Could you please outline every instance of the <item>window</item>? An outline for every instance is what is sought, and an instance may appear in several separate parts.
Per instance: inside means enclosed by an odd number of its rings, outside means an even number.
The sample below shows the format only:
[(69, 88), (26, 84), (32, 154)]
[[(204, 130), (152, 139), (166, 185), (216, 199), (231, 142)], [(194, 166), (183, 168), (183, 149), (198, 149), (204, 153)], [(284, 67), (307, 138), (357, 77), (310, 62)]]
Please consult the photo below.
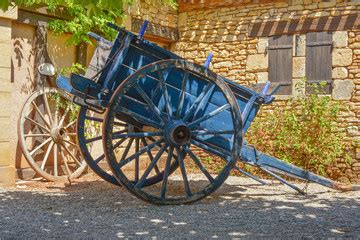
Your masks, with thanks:
[[(326, 93), (331, 93), (332, 69), (332, 59), (331, 55), (332, 47), (332, 33), (328, 32), (314, 32), (310, 33), (307, 33), (306, 40), (306, 76), (309, 83), (319, 83), (323, 81), (327, 81), (328, 83), (322, 90)], [(307, 87), (307, 92), (309, 89)]]
[(269, 38), (269, 45), (268, 49), (269, 59), (269, 81), (273, 83), (278, 83), (287, 84), (287, 86), (281, 88), (276, 94), (281, 95), (290, 95), (292, 92), (292, 58), (293, 40), (293, 36), (287, 35), (281, 36), (274, 36)]

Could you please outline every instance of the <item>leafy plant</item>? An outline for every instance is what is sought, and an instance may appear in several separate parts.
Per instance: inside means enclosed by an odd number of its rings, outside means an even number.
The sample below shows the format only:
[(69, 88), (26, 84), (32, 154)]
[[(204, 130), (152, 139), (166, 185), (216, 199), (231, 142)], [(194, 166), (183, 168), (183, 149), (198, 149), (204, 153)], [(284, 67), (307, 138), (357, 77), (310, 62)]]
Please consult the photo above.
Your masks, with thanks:
[[(310, 94), (297, 97), (285, 101), (284, 106), (278, 107), (264, 116), (256, 119), (249, 130), (247, 136), (248, 143), (255, 145), (260, 150), (284, 160), (315, 172), (322, 175), (326, 175), (326, 167), (328, 166), (339, 157), (345, 157), (344, 154), (345, 145), (342, 140), (344, 135), (340, 130), (337, 117), (339, 112), (339, 103), (332, 101), (330, 96), (323, 95), (321, 90), (325, 84), (320, 84), (310, 85)], [(305, 81), (296, 87), (299, 91), (306, 83)]]
[[(57, 19), (49, 22), (49, 29), (58, 34), (67, 33), (71, 33), (72, 37), (68, 40), (68, 44), (72, 44), (76, 45), (83, 42), (90, 44), (92, 43), (87, 35), (88, 31), (100, 32), (105, 38), (112, 39), (116, 36), (116, 31), (106, 25), (109, 22), (116, 23), (120, 23), (124, 14), (123, 9), (125, 4), (131, 4), (133, 0), (13, 0), (15, 1), (7, 0), (0, 0), (0, 9), (7, 10), (9, 6), (20, 6), (24, 7), (41, 6), (46, 6), (50, 12), (54, 12), (59, 9), (67, 19)], [(177, 7), (176, 0), (153, 0), (161, 4), (165, 4), (175, 8)]]

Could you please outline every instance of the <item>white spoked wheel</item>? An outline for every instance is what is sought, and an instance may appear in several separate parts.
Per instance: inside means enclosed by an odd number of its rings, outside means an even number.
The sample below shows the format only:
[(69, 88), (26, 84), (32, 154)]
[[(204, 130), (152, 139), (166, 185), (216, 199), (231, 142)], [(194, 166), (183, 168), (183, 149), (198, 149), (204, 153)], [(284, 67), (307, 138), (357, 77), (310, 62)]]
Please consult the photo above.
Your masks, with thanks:
[(18, 122), (18, 139), (24, 155), (29, 164), (39, 176), (51, 181), (68, 180), (70, 181), (80, 176), (87, 166), (78, 148), (76, 133), (76, 119), (78, 108), (68, 99), (64, 93), (54, 88), (44, 88), (31, 94), (23, 106)]

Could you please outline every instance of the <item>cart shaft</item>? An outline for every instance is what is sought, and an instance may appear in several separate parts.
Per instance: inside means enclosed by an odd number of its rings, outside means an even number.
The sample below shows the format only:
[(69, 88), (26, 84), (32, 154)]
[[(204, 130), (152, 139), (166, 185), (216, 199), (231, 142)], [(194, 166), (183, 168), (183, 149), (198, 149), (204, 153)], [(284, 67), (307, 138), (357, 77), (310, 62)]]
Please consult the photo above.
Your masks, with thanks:
[(320, 176), (285, 162), (256, 150), (254, 147), (244, 144), (242, 148), (242, 160), (248, 163), (259, 167), (264, 168), (272, 172), (282, 174), (291, 177), (293, 177), (312, 182), (331, 188), (339, 190), (346, 191), (352, 190), (352, 185), (339, 183), (326, 178)]

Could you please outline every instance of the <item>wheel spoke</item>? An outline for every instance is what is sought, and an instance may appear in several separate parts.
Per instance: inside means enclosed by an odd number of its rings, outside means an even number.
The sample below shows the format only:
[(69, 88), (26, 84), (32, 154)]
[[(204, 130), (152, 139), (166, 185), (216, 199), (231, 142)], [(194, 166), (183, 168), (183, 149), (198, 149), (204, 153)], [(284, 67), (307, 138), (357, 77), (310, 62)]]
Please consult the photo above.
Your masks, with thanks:
[(179, 147), (177, 147), (176, 150), (177, 154), (177, 158), (180, 168), (182, 175), (182, 176), (184, 183), (184, 188), (186, 193), (188, 197), (192, 196), (192, 194), (188, 180), (186, 171), (184, 161), (184, 157), (183, 159), (182, 154)]
[(54, 158), (54, 176), (58, 176), (58, 146), (56, 143), (54, 146), (54, 152), (53, 150)]
[(50, 124), (54, 123), (53, 122), (52, 115), (48, 101), (46, 94), (45, 92), (43, 95), (43, 96), (45, 107), (46, 110), (49, 117)]
[(176, 113), (176, 119), (179, 119), (181, 115), (183, 108), (183, 106), (185, 98), (185, 90), (187, 81), (189, 76), (189, 72), (187, 71), (185, 71), (184, 74), (182, 81), (181, 90), (179, 97), (179, 101), (178, 106)]
[[(85, 140), (85, 144), (87, 144), (97, 141), (102, 140), (102, 135), (92, 138), (88, 139)], [(114, 134), (120, 134), (128, 131), (127, 130), (126, 128), (125, 130), (121, 130), (121, 131), (114, 132)], [(115, 139), (117, 138), (112, 138)]]
[(209, 146), (196, 140), (192, 139), (191, 141), (191, 145), (192, 144), (209, 152), (219, 156), (227, 161), (231, 161), (230, 156), (231, 156), (231, 152), (228, 151), (220, 148), (218, 147), (213, 146)]
[(120, 122), (116, 122), (114, 121), (113, 125), (115, 126), (128, 127), (128, 124)]
[(80, 167), (81, 165), (81, 163), (79, 161), (68, 148), (65, 144), (61, 143), (60, 142), (61, 148), (62, 146), (65, 150), (73, 159)]
[(138, 183), (135, 186), (135, 188), (142, 188), (144, 184), (144, 182), (150, 173), (152, 169), (156, 166), (158, 161), (162, 155), (168, 147), (167, 143), (166, 145), (165, 143), (160, 149), (153, 159), (148, 167), (145, 171)]
[(31, 156), (37, 151), (52, 140), (53, 139), (49, 137), (48, 139), (43, 142), (31, 151), (30, 154)]
[(75, 143), (71, 141), (64, 139), (63, 140), (63, 141), (75, 147), (77, 147), (79, 146)]
[(169, 118), (171, 119), (173, 114), (172, 113), (171, 105), (170, 104), (170, 100), (167, 88), (164, 77), (162, 73), (163, 72), (158, 72), (158, 74), (162, 90), (164, 97), (165, 104), (167, 111), (168, 115), (168, 119)]
[(73, 121), (69, 123), (69, 124), (64, 127), (66, 129), (70, 127), (71, 126), (76, 123), (76, 120)]
[(201, 162), (193, 152), (186, 146), (184, 149), (185, 149), (185, 150), (193, 160), (194, 162), (203, 173), (208, 179), (211, 183), (215, 180), (214, 179), (202, 164)]
[(215, 88), (215, 85), (213, 85), (206, 93), (201, 101), (196, 108), (193, 115), (193, 119), (194, 118), (201, 112), (202, 109), (204, 111), (206, 107), (209, 102), (209, 100)]
[[(153, 156), (150, 150), (148, 152), (147, 150), (148, 158), (149, 156), (151, 163), (153, 160)], [(147, 143), (145, 138), (141, 138), (142, 142), (145, 148), (146, 147), (148, 146), (148, 143)], [(155, 163), (154, 169), (156, 173), (156, 174), (160, 174), (160, 172), (158, 167)]]
[(37, 106), (34, 102), (30, 103), (32, 104), (36, 111), (36, 113), (37, 111), (40, 117), (49, 129), (50, 128), (51, 128), (50, 124), (48, 122), (45, 117)]
[(62, 150), (61, 152), (61, 145), (59, 145), (60, 149), (60, 153), (62, 157), (64, 163), (65, 169), (67, 173), (69, 179), (70, 179), (71, 173), (71, 171), (68, 165), (67, 160), (67, 159), (64, 154)]
[(163, 127), (163, 125), (149, 119), (144, 117), (143, 116), (125, 108), (121, 107), (119, 107), (119, 112), (121, 112), (125, 114), (129, 115), (133, 117), (138, 121), (145, 125), (154, 127), (160, 129), (164, 128)]
[[(152, 142), (153, 143), (157, 142), (156, 141), (154, 138), (150, 137), (149, 138)], [(177, 159), (177, 155), (175, 154), (173, 154), (174, 158)], [(161, 146), (158, 142), (157, 147), (159, 147), (160, 149)], [(169, 153), (169, 150), (164, 150), (168, 153)]]
[(25, 134), (24, 136), (25, 138), (32, 137), (50, 137), (50, 134)]
[(69, 111), (69, 107), (67, 107), (65, 111), (58, 124), (58, 126), (62, 126), (63, 123)]
[(125, 159), (126, 158), (132, 144), (134, 140), (135, 139), (131, 138), (128, 143), (122, 156), (119, 162), (120, 167), (118, 168), (121, 168), (122, 161), (123, 163)]
[(164, 171), (164, 173), (162, 185), (160, 196), (161, 199), (165, 199), (165, 198), (167, 187), (168, 178), (170, 169), (170, 163), (173, 156), (173, 153), (174, 147), (170, 146), (170, 147)]
[(93, 138), (87, 139), (85, 140), (85, 144), (88, 144), (102, 139), (102, 136), (98, 136)]
[(199, 103), (203, 100), (204, 96), (213, 88), (215, 87), (215, 84), (211, 82), (207, 84), (207, 85), (204, 89), (195, 100), (189, 110), (187, 110), (187, 112), (185, 116), (183, 117), (183, 121), (185, 122), (193, 115), (197, 108)]
[[(136, 156), (135, 159), (135, 177), (134, 181), (137, 182), (138, 182), (139, 178), (139, 156)], [(139, 138), (135, 139), (135, 152), (138, 152), (139, 150), (139, 139), (137, 139)]]
[(49, 145), (48, 149), (47, 149), (43, 160), (40, 168), (43, 170), (44, 170), (46, 164), (50, 153), (54, 144), (53, 140)]
[(103, 121), (104, 120), (96, 117), (86, 116), (85, 119), (88, 120), (102, 123)]
[(162, 136), (163, 134), (163, 132), (161, 131), (157, 132), (137, 132), (124, 134), (120, 134), (114, 133), (112, 137), (112, 139), (127, 138), (138, 138), (158, 136)]
[(119, 165), (120, 169), (122, 167), (134, 159), (138, 156), (139, 156), (144, 153), (150, 150), (156, 146), (164, 141), (163, 137), (155, 142), (149, 145), (148, 146), (141, 149), (137, 152), (129, 157), (120, 161)]
[(197, 124), (198, 124), (204, 121), (209, 119), (209, 118), (213, 117), (222, 112), (225, 111), (230, 108), (230, 105), (228, 104), (226, 104), (209, 113), (192, 122), (187, 126), (190, 128), (191, 128)]
[(137, 82), (135, 86), (136, 89), (144, 100), (145, 100), (152, 111), (152, 113), (153, 111), (159, 120), (160, 118), (161, 123), (164, 124), (166, 124), (161, 116), (161, 112), (158, 108), (139, 85)]
[(50, 133), (50, 130), (44, 126), (40, 124), (32, 119), (26, 116), (25, 119), (31, 122), (47, 132)]
[[(114, 150), (120, 146), (126, 139), (122, 139), (116, 143), (113, 147)], [(102, 160), (105, 158), (105, 154), (100, 155), (98, 158), (97, 158), (93, 161), (97, 163), (97, 164)]]
[(196, 130), (198, 131), (193, 131), (191, 132), (193, 136), (208, 135), (213, 135), (218, 136), (224, 134), (234, 134), (234, 130), (217, 130), (213, 131), (203, 130)]

